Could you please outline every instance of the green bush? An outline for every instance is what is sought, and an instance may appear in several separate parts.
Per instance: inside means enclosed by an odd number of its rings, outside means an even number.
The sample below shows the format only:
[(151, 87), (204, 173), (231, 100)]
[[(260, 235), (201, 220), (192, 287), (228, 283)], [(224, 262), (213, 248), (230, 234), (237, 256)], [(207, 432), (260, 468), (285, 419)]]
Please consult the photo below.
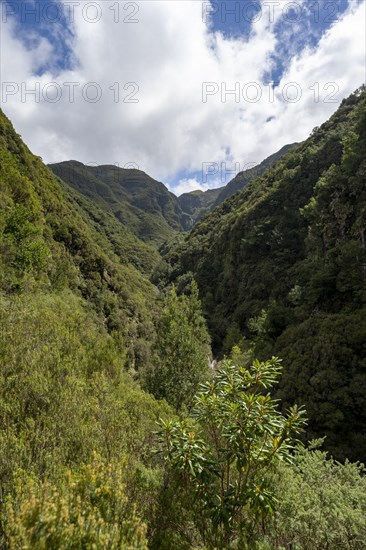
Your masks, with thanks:
[[(3, 498), (13, 491), (13, 473), (21, 469), (40, 481), (47, 480), (52, 484), (58, 482), (60, 473), (65, 467), (73, 469), (91, 460), (94, 448), (107, 462), (125, 460), (129, 473), (125, 489), (147, 519), (152, 518), (160, 482), (159, 469), (153, 462), (150, 452), (154, 439), (155, 424), (159, 417), (165, 417), (170, 410), (166, 404), (157, 402), (153, 397), (145, 393), (126, 371), (126, 349), (120, 335), (109, 335), (91, 307), (67, 290), (56, 294), (35, 294), (0, 299), (0, 424), (0, 491)], [(143, 491), (147, 505), (141, 495)]]
[(280, 504), (271, 524), (267, 528), (269, 548), (304, 550), (361, 550), (365, 549), (366, 531), (366, 479), (363, 465), (353, 464), (346, 461), (344, 465), (328, 458), (325, 452), (302, 448), (295, 453), (292, 465), (281, 465), (273, 481)]
[(200, 304), (197, 285), (192, 281), (189, 295), (178, 296), (174, 287), (165, 297), (162, 314), (157, 324), (157, 340), (155, 346), (154, 366), (150, 369), (146, 369), (144, 375), (145, 387), (159, 399), (165, 399), (178, 410), (192, 406), (194, 396), (198, 389), (200, 383), (206, 380), (209, 376), (208, 362), (211, 354), (210, 341)]
[(227, 360), (211, 382), (204, 384), (198, 396), (192, 413), (195, 420), (161, 422), (160, 439), (162, 451), (179, 489), (182, 493), (182, 505), (193, 512), (192, 520), (208, 548), (230, 548), (240, 544), (242, 549), (252, 541), (259, 525), (276, 510), (277, 502), (275, 494), (270, 484), (270, 474), (278, 461), (290, 461), (294, 434), (298, 433), (304, 423), (303, 411), (293, 406), (285, 417), (277, 409), (277, 404), (267, 392), (277, 380), (281, 370), (279, 361), (275, 358), (264, 363), (256, 361), (248, 369), (236, 366)]
[(87, 550), (107, 548), (111, 550), (147, 550), (146, 525), (140, 520), (126, 497), (123, 482), (125, 474), (123, 467), (104, 463), (96, 454), (92, 463), (81, 467), (77, 472), (68, 471), (64, 484), (58, 487), (47, 482), (40, 484), (23, 471), (19, 471), (15, 478), (15, 496), (8, 498), (5, 513), (5, 533), (10, 549), (59, 550)]

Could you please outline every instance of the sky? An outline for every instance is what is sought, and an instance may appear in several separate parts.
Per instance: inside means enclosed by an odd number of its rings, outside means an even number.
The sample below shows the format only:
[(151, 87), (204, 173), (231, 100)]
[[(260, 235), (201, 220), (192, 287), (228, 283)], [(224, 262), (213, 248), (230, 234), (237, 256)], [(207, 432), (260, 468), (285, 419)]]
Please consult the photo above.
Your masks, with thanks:
[(365, 29), (366, 25), (364, 0), (243, 0), (239, 1), (157, 0), (122, 1), (114, 0), (1, 0), (0, 29), (0, 106), (32, 151), (48, 163), (74, 159), (91, 165), (106, 164), (139, 168), (165, 184), (176, 194), (199, 189), (204, 190), (225, 185), (238, 172), (254, 166), (286, 144), (303, 140), (336, 110), (341, 101), (366, 81)]

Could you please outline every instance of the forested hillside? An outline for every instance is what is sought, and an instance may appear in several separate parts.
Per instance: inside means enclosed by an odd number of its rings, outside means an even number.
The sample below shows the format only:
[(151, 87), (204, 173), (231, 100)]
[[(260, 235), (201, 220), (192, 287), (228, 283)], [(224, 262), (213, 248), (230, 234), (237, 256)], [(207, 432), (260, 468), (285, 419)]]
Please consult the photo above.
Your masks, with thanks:
[[(365, 145), (365, 91), (347, 99), (333, 118), (257, 180), (214, 210), (173, 248), (165, 244), (163, 264), (154, 244), (165, 241), (168, 225), (153, 222), (152, 244), (143, 242), (93, 190), (89, 198), (58, 178), (26, 146), (0, 110), (0, 549), (13, 550), (148, 550), (227, 550), (324, 550), (336, 548), (365, 549), (366, 476), (362, 464), (337, 462), (318, 447), (324, 443), (337, 457), (358, 459), (364, 457), (365, 333), (364, 299)], [(212, 361), (211, 338), (217, 359), (223, 350), (229, 357), (222, 362)], [(321, 437), (305, 446), (299, 442), (315, 434)], [(283, 407), (273, 397), (281, 396)], [(204, 318), (200, 297), (204, 299)]]
[(120, 223), (128, 228), (137, 236), (147, 242), (159, 244), (173, 236), (176, 232), (189, 228), (189, 219), (182, 211), (177, 198), (162, 183), (158, 182), (140, 170), (134, 169), (124, 169), (113, 165), (97, 166), (88, 166), (76, 161), (68, 161), (50, 165), (51, 170), (66, 183), (83, 195), (91, 199), (99, 206), (107, 212), (113, 214)]
[(255, 178), (263, 174), (265, 170), (277, 162), (285, 152), (292, 148), (295, 144), (285, 146), (256, 166), (240, 172), (231, 180), (225, 186), (208, 190), (204, 192), (199, 190), (183, 194), (178, 197), (179, 203), (184, 213), (188, 214), (192, 226), (206, 214), (239, 191), (243, 190), (246, 185)]
[(365, 410), (366, 381), (365, 370), (366, 312), (366, 254), (365, 250), (366, 200), (365, 130), (366, 126), (365, 90), (361, 89), (342, 102), (336, 113), (304, 142), (287, 152), (277, 164), (245, 187), (243, 192), (232, 197), (200, 221), (181, 242), (167, 251), (154, 279), (164, 285), (174, 281), (181, 292), (192, 275), (198, 283), (208, 324), (216, 353), (228, 353), (235, 343), (263, 358), (274, 354), (284, 358), (285, 367), (278, 394), (286, 405), (295, 397), (305, 404), (310, 418), (308, 434), (327, 434), (326, 446), (339, 458), (366, 459)]
[(285, 153), (297, 144), (284, 145), (279, 151), (271, 155), (256, 166), (240, 172), (225, 186), (221, 189), (219, 194), (213, 205), (213, 208), (219, 205), (239, 191), (242, 191), (247, 184), (255, 178), (261, 176), (266, 170), (277, 162)]
[(108, 330), (120, 330), (128, 340), (128, 355), (133, 365), (146, 361), (146, 346), (152, 326), (156, 293), (153, 287), (135, 266), (146, 272), (150, 270), (156, 258), (155, 253), (130, 233), (104, 215), (94, 206), (88, 204), (75, 194), (62, 188), (51, 173), (40, 160), (32, 155), (13, 130), (9, 121), (1, 114), (1, 203), (3, 211), (2, 222), (2, 244), (3, 262), (1, 268), (1, 288), (10, 294), (21, 290), (39, 292), (68, 289), (76, 292), (90, 303), (101, 318)]
[[(173, 386), (159, 401), (141, 388), (149, 389), (159, 397), (163, 389), (152, 387), (160, 374), (166, 371), (165, 384), (170, 385), (169, 375), (175, 373), (182, 409), (208, 375), (209, 340), (195, 286), (190, 297), (163, 298), (147, 278), (159, 256), (156, 249), (141, 241), (111, 215), (58, 179), (23, 143), (4, 114), (0, 110), (0, 247), (1, 253), (0, 276), (0, 548), (64, 549), (69, 548), (147, 548), (147, 522), (150, 530), (149, 537), (157, 530), (159, 501), (163, 478), (162, 464), (152, 452), (158, 418), (174, 417), (175, 412), (168, 403), (177, 404)], [(167, 330), (161, 343), (161, 327), (178, 324), (186, 339), (181, 350), (178, 343), (180, 333)], [(180, 360), (179, 369), (172, 360)]]

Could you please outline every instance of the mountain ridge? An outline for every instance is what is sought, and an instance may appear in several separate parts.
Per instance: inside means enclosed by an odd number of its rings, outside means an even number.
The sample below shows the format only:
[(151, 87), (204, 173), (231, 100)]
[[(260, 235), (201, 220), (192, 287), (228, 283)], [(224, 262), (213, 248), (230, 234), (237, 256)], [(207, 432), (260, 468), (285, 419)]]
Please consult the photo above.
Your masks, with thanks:
[(246, 185), (255, 178), (260, 176), (264, 173), (266, 169), (273, 165), (288, 151), (298, 145), (296, 142), (291, 144), (287, 144), (277, 151), (266, 158), (254, 167), (244, 171), (239, 172), (227, 185), (223, 187), (213, 207), (217, 206), (233, 195), (237, 192), (242, 191), (245, 186)]
[(152, 178), (143, 171), (135, 169), (125, 169), (112, 165), (88, 166), (78, 161), (66, 161), (59, 163), (48, 166), (59, 178), (82, 194), (93, 200), (107, 212), (111, 213), (119, 220), (122, 225), (129, 227), (134, 234), (141, 239), (158, 245), (165, 240), (169, 240), (177, 232), (187, 228), (187, 217), (182, 211), (175, 195), (168, 190), (164, 184)]
[(297, 144), (291, 144), (283, 147), (256, 166), (248, 170), (240, 172), (225, 186), (204, 191), (197, 190), (183, 194), (178, 197), (163, 183), (156, 180), (142, 170), (121, 168), (115, 165), (105, 164), (94, 166), (90, 166), (76, 160), (65, 161), (48, 165), (55, 175), (78, 192), (92, 200), (108, 213), (113, 215), (125, 226), (129, 228), (140, 239), (160, 245), (166, 240), (170, 240), (177, 232), (190, 230), (198, 220), (228, 198), (240, 190), (254, 178), (263, 173), (266, 169), (277, 161), (285, 152)]

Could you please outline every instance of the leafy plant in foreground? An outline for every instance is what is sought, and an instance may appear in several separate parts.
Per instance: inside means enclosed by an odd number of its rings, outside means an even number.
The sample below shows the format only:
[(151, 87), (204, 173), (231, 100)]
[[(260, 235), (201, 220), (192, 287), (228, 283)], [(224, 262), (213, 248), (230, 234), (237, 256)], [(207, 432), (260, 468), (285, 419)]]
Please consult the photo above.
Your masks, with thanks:
[(309, 449), (301, 447), (296, 451), (292, 465), (282, 464), (275, 475), (273, 482), (277, 492), (281, 497), (281, 503), (268, 526), (266, 540), (269, 544), (268, 548), (275, 549), (317, 550), (338, 549), (361, 550), (365, 548), (366, 532), (365, 514), (366, 506), (366, 483), (365, 470), (363, 464), (346, 462), (342, 464), (328, 457), (326, 453), (316, 448), (323, 440), (312, 441)]
[(183, 505), (194, 511), (194, 520), (206, 546), (210, 548), (230, 548), (232, 544), (245, 547), (254, 531), (276, 508), (277, 501), (269, 479), (277, 461), (290, 461), (294, 442), (292, 435), (300, 432), (304, 422), (304, 410), (293, 406), (285, 417), (277, 409), (277, 402), (270, 397), (268, 391), (277, 380), (281, 372), (281, 365), (277, 357), (265, 362), (256, 361), (248, 369), (234, 365), (231, 361), (226, 361), (216, 375), (213, 381), (203, 385), (201, 391), (197, 397), (193, 414), (194, 420), (161, 422), (159, 431), (161, 449), (182, 492)]

